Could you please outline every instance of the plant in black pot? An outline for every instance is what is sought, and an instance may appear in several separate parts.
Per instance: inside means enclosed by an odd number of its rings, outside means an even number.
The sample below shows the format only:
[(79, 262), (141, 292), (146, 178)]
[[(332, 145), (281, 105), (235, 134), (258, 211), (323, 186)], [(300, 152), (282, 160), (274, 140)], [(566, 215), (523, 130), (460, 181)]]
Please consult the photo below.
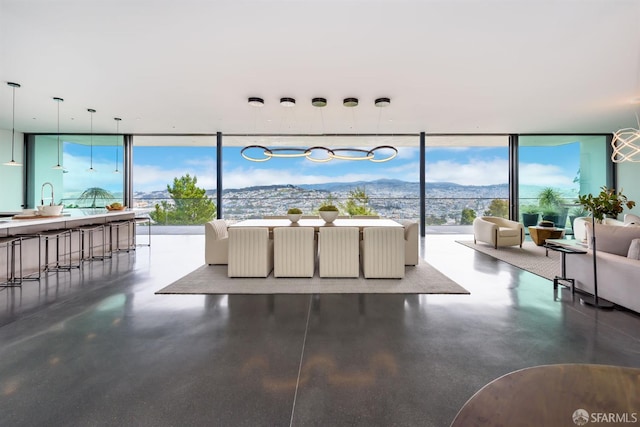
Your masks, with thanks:
[[(563, 221), (561, 219), (561, 213), (567, 209), (562, 207), (564, 201), (559, 191), (551, 187), (545, 187), (539, 192), (538, 197), (539, 205), (542, 211), (542, 220), (553, 222), (556, 227), (564, 227)], [(566, 213), (564, 218), (566, 222)]]
[(534, 226), (537, 224), (540, 210), (538, 206), (534, 205), (524, 205), (521, 207), (523, 226), (525, 227)]

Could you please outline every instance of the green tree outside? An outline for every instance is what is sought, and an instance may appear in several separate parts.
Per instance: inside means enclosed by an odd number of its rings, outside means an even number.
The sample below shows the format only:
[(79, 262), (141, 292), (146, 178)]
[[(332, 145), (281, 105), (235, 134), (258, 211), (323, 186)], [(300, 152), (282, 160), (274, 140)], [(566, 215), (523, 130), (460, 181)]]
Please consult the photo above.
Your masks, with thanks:
[(507, 200), (497, 199), (493, 199), (490, 204), (488, 209), (483, 214), (487, 216), (492, 216), (505, 218), (509, 218), (509, 206)]
[(217, 212), (217, 208), (214, 202), (206, 196), (206, 190), (196, 186), (198, 177), (187, 174), (179, 178), (174, 178), (173, 182), (173, 186), (167, 185), (167, 190), (174, 202), (173, 205), (165, 201), (155, 205), (155, 210), (149, 214), (156, 223), (163, 224), (186, 225), (192, 225), (203, 224), (214, 219)]
[(471, 225), (476, 217), (476, 213), (475, 210), (468, 208), (463, 208), (462, 212), (461, 213), (461, 217), (460, 224), (463, 225)]
[(358, 187), (349, 191), (347, 201), (343, 204), (341, 204), (341, 208), (351, 216), (356, 215), (375, 215), (375, 212), (368, 206), (369, 198), (364, 188)]

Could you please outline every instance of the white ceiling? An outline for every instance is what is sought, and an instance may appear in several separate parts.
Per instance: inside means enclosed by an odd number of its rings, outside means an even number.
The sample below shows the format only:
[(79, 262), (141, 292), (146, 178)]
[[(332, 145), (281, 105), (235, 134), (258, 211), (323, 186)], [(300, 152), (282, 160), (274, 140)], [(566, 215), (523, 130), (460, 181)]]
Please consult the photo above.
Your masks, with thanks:
[[(61, 132), (89, 132), (89, 108), (95, 108), (93, 129), (95, 133), (115, 131), (114, 117), (122, 117), (121, 133), (246, 133), (303, 134), (332, 133), (525, 133), (606, 132), (635, 125), (639, 105), (630, 102), (640, 96), (640, 0), (508, 0), (498, 1), (464, 0), (297, 0), (0, 0), (0, 128), (11, 129), (11, 88), (4, 82), (13, 81), (23, 86), (16, 90), (16, 130), (27, 132), (56, 132), (56, 104), (51, 97), (61, 97)], [(261, 110), (247, 105), (247, 96), (263, 97), (266, 104)], [(296, 98), (298, 104), (290, 110), (279, 105), (278, 99), (285, 96)], [(311, 97), (327, 97), (329, 106), (321, 109), (311, 106)], [(391, 97), (391, 106), (379, 109), (373, 105), (375, 97)], [(344, 97), (359, 97), (360, 105), (352, 109), (341, 105)]]

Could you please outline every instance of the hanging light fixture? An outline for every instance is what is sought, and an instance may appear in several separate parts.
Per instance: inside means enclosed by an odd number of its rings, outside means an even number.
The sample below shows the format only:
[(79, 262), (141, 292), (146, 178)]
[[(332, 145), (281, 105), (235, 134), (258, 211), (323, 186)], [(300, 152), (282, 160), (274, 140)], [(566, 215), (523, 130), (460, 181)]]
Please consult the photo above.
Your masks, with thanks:
[(636, 112), (636, 118), (638, 125), (638, 129), (630, 128), (621, 129), (613, 133), (613, 137), (611, 144), (613, 151), (610, 159), (615, 163), (630, 162), (640, 162), (640, 120)]
[(93, 109), (87, 109), (87, 110), (90, 114), (91, 119), (90, 144), (90, 168), (86, 171), (91, 172), (95, 172), (95, 170), (93, 167), (93, 114), (97, 111)]
[(123, 119), (117, 117), (113, 119), (116, 121), (117, 128), (116, 129), (116, 147), (115, 164), (115, 168), (114, 173), (121, 173), (118, 169), (119, 149), (118, 150), (119, 143), (118, 139), (119, 131), (119, 122)]
[(57, 159), (58, 157), (57, 165), (53, 166), (52, 168), (56, 170), (60, 170), (64, 169), (61, 163), (60, 152), (61, 154), (60, 132), (60, 119), (59, 115), (60, 107), (60, 103), (64, 101), (64, 99), (58, 97), (54, 97), (53, 100), (56, 101), (57, 105), (57, 154), (58, 152)]
[(7, 82), (8, 86), (12, 87), (13, 95), (13, 100), (12, 125), (12, 146), (11, 159), (9, 162), (5, 162), (4, 165), (11, 166), (22, 166), (22, 164), (15, 161), (15, 155), (14, 157), (15, 149), (15, 89), (21, 87), (21, 85), (17, 83), (11, 82)]

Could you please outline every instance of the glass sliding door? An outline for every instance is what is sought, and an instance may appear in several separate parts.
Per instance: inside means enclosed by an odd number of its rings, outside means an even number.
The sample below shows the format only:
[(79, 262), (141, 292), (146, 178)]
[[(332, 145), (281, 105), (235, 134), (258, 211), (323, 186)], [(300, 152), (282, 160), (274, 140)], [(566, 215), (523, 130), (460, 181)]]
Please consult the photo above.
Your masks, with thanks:
[(154, 225), (154, 233), (203, 233), (205, 228), (201, 226), (206, 222), (216, 218), (217, 207), (215, 202), (217, 189), (216, 176), (216, 136), (198, 136), (177, 135), (173, 136), (133, 136), (133, 207), (140, 214), (150, 214)]
[(574, 203), (579, 194), (598, 193), (601, 186), (607, 185), (609, 178), (607, 170), (608, 161), (606, 135), (584, 135), (578, 136), (562, 135), (526, 136), (519, 136), (518, 159), (519, 200), (518, 202), (520, 217), (526, 227), (537, 223), (542, 220), (552, 221), (557, 227), (565, 228), (568, 234), (572, 233), (573, 218), (587, 215)]
[[(509, 165), (508, 136), (431, 136), (427, 135), (425, 141), (425, 220), (427, 233), (458, 232), (469, 232), (474, 218), (485, 215), (509, 218)], [(466, 226), (462, 230), (455, 226)]]
[[(317, 215), (319, 207), (324, 204), (334, 204), (343, 216), (366, 215), (375, 215), (398, 219), (404, 218), (417, 220), (419, 215), (419, 137), (413, 136), (383, 137), (339, 136), (269, 136), (259, 137), (237, 136), (224, 136), (223, 211), (225, 219), (238, 220), (268, 216), (284, 216), (289, 208), (296, 207), (301, 209), (304, 215)], [(300, 155), (306, 148), (320, 146), (334, 149), (340, 157), (326, 162), (312, 161)], [(378, 146), (391, 146), (397, 149), (397, 157), (385, 162), (363, 160), (369, 150)], [(277, 150), (276, 153), (291, 156), (265, 159), (264, 149), (258, 147), (247, 149), (244, 154), (254, 161), (246, 159), (241, 154), (243, 147), (257, 145)], [(385, 148), (375, 151), (375, 159), (383, 159), (393, 155), (395, 150)], [(327, 159), (327, 152), (322, 149), (314, 149), (311, 155), (316, 160)]]

